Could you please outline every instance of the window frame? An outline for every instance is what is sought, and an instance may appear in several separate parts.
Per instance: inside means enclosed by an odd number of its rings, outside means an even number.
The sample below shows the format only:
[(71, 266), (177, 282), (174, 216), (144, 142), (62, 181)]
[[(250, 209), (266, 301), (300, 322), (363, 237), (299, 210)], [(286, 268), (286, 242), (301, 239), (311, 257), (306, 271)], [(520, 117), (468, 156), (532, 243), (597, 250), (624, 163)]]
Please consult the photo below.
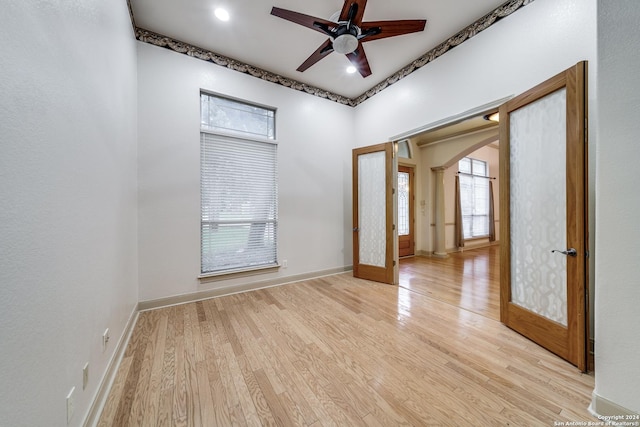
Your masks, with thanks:
[[(277, 108), (260, 104), (207, 91), (201, 90), (199, 95), (200, 105), (200, 213), (200, 270), (199, 279), (214, 279), (220, 276), (227, 276), (250, 274), (256, 274), (269, 271), (280, 267), (279, 260), (278, 229), (279, 220), (278, 213), (278, 155), (277, 150), (278, 142), (276, 138), (276, 124)], [(203, 153), (206, 136), (232, 144), (236, 142), (245, 142), (259, 144), (267, 144), (274, 147), (273, 165), (274, 173), (273, 190), (268, 193), (273, 201), (274, 218), (264, 223), (273, 224), (274, 256), (272, 262), (255, 265), (246, 264), (227, 268), (222, 267), (212, 270), (205, 268), (204, 255), (204, 225), (212, 223), (211, 219), (205, 221), (204, 190), (204, 162)], [(203, 120), (203, 110), (202, 106), (203, 96), (215, 97), (252, 107), (260, 108), (272, 112), (272, 136), (266, 135), (262, 137), (257, 134), (249, 132), (244, 133), (240, 131), (227, 131), (206, 125)], [(237, 223), (255, 223), (255, 220), (238, 219)], [(237, 214), (237, 218), (241, 218), (242, 214)], [(245, 248), (249, 247), (248, 241)]]
[[(215, 92), (200, 89), (200, 100), (203, 95), (211, 97), (214, 97), (249, 106), (268, 110), (273, 112), (273, 138), (265, 137), (261, 137), (253, 133), (243, 133), (239, 131), (203, 129), (202, 120), (202, 109), (200, 109), (200, 132), (204, 131), (213, 134), (217, 135), (263, 142), (268, 141), (277, 144), (277, 108), (272, 106), (249, 101), (240, 98), (229, 96)], [(200, 102), (200, 107), (202, 106), (201, 101)]]
[[(475, 180), (487, 180), (491, 179), (489, 171), (489, 163), (488, 161), (466, 156), (458, 161), (458, 174), (462, 180), (462, 177), (470, 178), (472, 187), (470, 200), (472, 200), (471, 215), (461, 215), (463, 222), (463, 240), (468, 241), (478, 239), (488, 238), (490, 234), (489, 214), (490, 208), (489, 185), (487, 181), (485, 199), (486, 213), (480, 214), (476, 214), (476, 206), (475, 202), (477, 198), (476, 193)], [(474, 235), (473, 232), (474, 217), (484, 217), (486, 226), (485, 227), (486, 233)], [(484, 175), (476, 173), (474, 173), (473, 162), (480, 162), (484, 164)], [(461, 166), (461, 162), (468, 159), (470, 164), (470, 172), (463, 172)], [(466, 229), (465, 225), (465, 217), (470, 223), (471, 236), (467, 237), (464, 233)], [(462, 184), (461, 186), (461, 192), (463, 191)], [(462, 199), (462, 194), (460, 196)]]

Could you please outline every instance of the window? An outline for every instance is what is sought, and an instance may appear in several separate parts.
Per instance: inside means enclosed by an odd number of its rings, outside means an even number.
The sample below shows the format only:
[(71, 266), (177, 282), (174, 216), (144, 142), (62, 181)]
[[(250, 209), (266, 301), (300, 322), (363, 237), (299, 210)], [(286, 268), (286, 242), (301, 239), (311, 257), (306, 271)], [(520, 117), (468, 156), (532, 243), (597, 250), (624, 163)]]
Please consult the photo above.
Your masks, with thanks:
[(412, 157), (411, 148), (409, 140), (405, 139), (406, 140), (402, 140), (397, 143), (398, 149), (397, 151), (398, 157), (411, 159)]
[(203, 93), (201, 97), (201, 273), (221, 273), (277, 266), (277, 146), (275, 142), (275, 110)]
[(489, 175), (488, 166), (485, 161), (465, 157), (459, 161), (460, 199), (463, 227), (464, 239), (483, 237), (489, 236)]
[(230, 99), (202, 93), (201, 96), (201, 126), (202, 130), (212, 132), (236, 135), (243, 137), (274, 140), (275, 138), (275, 110), (246, 103)]

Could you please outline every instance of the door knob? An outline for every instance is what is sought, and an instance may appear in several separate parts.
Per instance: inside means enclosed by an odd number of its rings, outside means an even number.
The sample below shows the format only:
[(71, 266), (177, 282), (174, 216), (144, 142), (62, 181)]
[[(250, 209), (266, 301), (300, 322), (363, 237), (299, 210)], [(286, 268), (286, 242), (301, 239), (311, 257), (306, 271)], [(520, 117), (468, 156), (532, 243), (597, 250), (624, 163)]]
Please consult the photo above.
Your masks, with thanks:
[(553, 250), (550, 252), (554, 253), (556, 252), (569, 256), (575, 257), (577, 256), (577, 252), (574, 248), (570, 248), (564, 251), (560, 250)]

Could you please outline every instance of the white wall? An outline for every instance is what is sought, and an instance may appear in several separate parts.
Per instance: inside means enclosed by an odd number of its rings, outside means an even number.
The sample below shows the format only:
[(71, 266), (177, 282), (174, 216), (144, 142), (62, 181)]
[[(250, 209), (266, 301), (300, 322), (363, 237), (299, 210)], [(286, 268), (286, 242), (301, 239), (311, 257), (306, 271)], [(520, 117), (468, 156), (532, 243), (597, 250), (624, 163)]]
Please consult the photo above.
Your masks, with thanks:
[[(136, 131), (136, 80), (135, 45), (126, 2), (118, 0), (42, 1), (4, 0), (0, 17), (0, 155), (0, 424), (4, 426), (67, 426), (65, 397), (74, 385), (76, 411), (69, 425), (81, 425), (137, 300)], [(101, 352), (101, 335), (108, 326), (113, 340), (105, 353)], [(86, 361), (91, 364), (88, 388), (82, 391), (82, 369)]]
[(637, 245), (640, 238), (639, 214), (640, 200), (638, 185), (640, 174), (637, 162), (640, 157), (640, 85), (637, 74), (640, 64), (638, 23), (640, 19), (640, 8), (636, 0), (599, 1), (598, 6), (598, 96), (597, 173), (596, 197), (598, 201), (596, 216), (597, 249), (596, 280), (596, 397), (604, 398), (640, 414), (640, 362), (640, 319), (638, 306), (640, 301), (640, 280), (639, 276), (640, 252)]
[[(351, 151), (353, 147), (353, 109), (226, 69), (219, 66), (147, 44), (138, 43), (139, 109), (139, 222), (140, 301), (147, 301), (252, 282), (350, 266), (352, 262), (351, 223)], [(214, 282), (200, 283), (197, 277), (200, 272), (200, 187), (199, 93), (201, 89), (277, 108), (276, 122), (279, 171), (279, 260), (288, 260), (288, 267), (277, 272)]]

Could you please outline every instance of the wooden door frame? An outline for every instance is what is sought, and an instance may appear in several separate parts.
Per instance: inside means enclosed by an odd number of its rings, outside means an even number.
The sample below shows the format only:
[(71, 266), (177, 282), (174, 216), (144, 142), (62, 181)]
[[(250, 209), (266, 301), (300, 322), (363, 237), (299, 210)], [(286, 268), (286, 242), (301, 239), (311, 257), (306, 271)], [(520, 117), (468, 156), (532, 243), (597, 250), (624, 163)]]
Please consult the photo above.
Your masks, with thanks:
[[(587, 281), (588, 261), (587, 257), (588, 245), (587, 165), (586, 94), (587, 62), (581, 62), (500, 106), (500, 213), (501, 256), (500, 266), (501, 288), (501, 322), (521, 333), (536, 342), (544, 342), (546, 348), (577, 366), (582, 371), (588, 371), (588, 285)], [(567, 89), (567, 140), (573, 139), (584, 143), (568, 144), (567, 159), (567, 170), (576, 172), (571, 175), (567, 174), (567, 247), (574, 247), (579, 255), (567, 262), (567, 284), (572, 276), (580, 285), (567, 287), (567, 327), (549, 322), (542, 326), (538, 317), (531, 312), (511, 302), (511, 268), (510, 175), (509, 113), (539, 98), (538, 93), (543, 92), (548, 94), (564, 87)], [(575, 203), (575, 209), (570, 209), (570, 203)]]
[[(375, 145), (353, 149), (352, 154), (352, 180), (353, 210), (352, 214), (353, 224), (353, 271), (354, 277), (390, 284), (398, 284), (398, 274), (397, 229), (395, 225), (397, 214), (396, 198), (395, 189), (397, 185), (397, 167), (395, 167), (395, 143), (389, 142)], [(385, 267), (381, 267), (359, 264), (359, 201), (357, 196), (359, 187), (358, 164), (358, 156), (381, 151), (385, 151), (385, 225), (387, 234), (385, 244)]]

